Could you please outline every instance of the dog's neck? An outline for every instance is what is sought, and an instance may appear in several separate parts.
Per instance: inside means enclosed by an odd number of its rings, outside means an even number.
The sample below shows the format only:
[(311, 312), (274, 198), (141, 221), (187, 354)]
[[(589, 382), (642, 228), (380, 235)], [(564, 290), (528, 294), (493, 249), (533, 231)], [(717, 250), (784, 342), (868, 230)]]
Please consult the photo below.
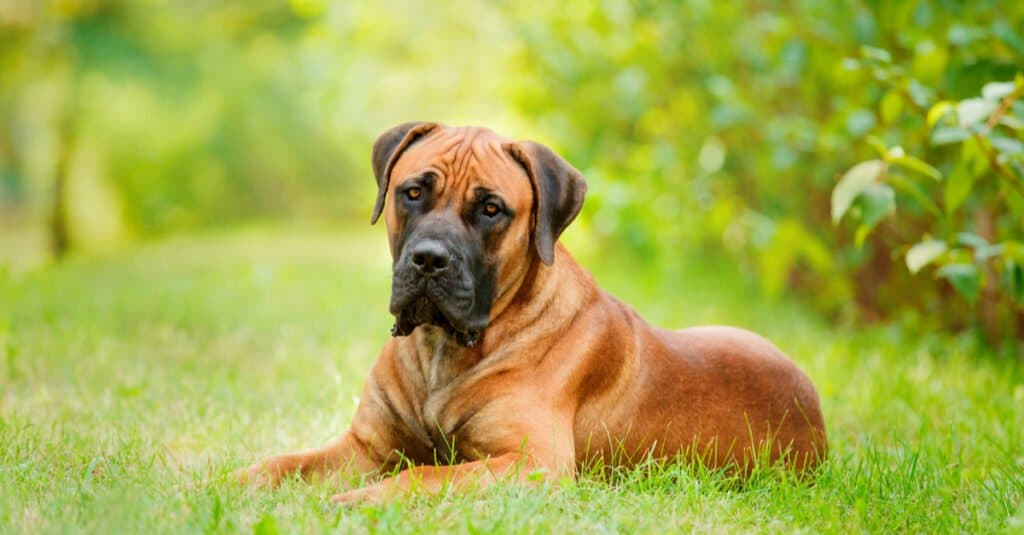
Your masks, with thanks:
[(497, 339), (507, 344), (509, 340), (517, 338), (518, 332), (525, 331), (536, 337), (567, 326), (587, 301), (593, 298), (593, 278), (569, 253), (562, 245), (558, 243), (556, 250), (555, 263), (549, 266), (536, 259), (532, 262), (521, 282), (512, 292), (508, 302), (495, 309), (482, 345), (486, 354), (495, 348), (489, 347)]

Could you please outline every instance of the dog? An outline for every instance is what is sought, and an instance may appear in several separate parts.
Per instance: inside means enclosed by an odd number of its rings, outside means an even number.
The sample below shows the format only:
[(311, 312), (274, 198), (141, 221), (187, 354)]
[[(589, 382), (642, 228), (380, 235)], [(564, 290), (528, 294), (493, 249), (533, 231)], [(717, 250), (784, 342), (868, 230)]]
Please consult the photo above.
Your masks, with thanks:
[(273, 485), (292, 473), (310, 479), (333, 471), (356, 475), (395, 474), (331, 498), (341, 504), (381, 501), (414, 489), (434, 493), (512, 479), (527, 482), (573, 476), (586, 465), (627, 466), (651, 457), (699, 462), (709, 468), (747, 473), (761, 461), (780, 464), (805, 475), (821, 464), (827, 453), (827, 440), (818, 395), (810, 379), (772, 343), (749, 331), (725, 326), (705, 326), (672, 331), (648, 325), (635, 311), (600, 288), (557, 240), (581, 210), (588, 186), (579, 172), (549, 148), (533, 141), (509, 141), (489, 129), (420, 122), (399, 125), (381, 135), (373, 145), (372, 160), (378, 191), (371, 224), (384, 216), (394, 268), (389, 312), (396, 317), (392, 333), (370, 373), (348, 431), (319, 449), (271, 457), (235, 474), (249, 484)]

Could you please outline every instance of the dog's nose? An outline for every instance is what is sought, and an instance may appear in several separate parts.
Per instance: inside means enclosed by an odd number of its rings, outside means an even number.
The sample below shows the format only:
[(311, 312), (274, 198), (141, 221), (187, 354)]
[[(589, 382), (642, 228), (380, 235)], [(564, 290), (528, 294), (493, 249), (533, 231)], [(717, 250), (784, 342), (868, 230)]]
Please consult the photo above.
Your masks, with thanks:
[(433, 276), (444, 272), (448, 267), (450, 263), (451, 257), (449, 252), (445, 246), (439, 242), (434, 240), (426, 240), (417, 244), (412, 251), (412, 262), (418, 272), (425, 276)]

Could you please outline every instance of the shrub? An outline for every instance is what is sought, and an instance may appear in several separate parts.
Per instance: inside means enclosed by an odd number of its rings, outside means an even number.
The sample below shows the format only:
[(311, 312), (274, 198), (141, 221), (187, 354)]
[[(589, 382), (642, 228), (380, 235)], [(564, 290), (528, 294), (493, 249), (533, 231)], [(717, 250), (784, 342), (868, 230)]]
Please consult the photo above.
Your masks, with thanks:
[[(601, 10), (587, 7), (520, 21), (527, 42), (519, 56), (524, 71), (532, 74), (513, 91), (523, 113), (535, 116), (594, 185), (585, 216), (597, 234), (625, 242), (668, 264), (679, 261), (680, 244), (699, 244), (703, 250), (733, 253), (769, 297), (796, 290), (829, 314), (866, 319), (897, 317), (919, 328), (964, 327), (983, 322), (993, 337), (1021, 331), (1020, 301), (987, 299), (998, 280), (1007, 279), (998, 295), (1015, 295), (1018, 260), (1011, 259), (1023, 229), (1007, 206), (1018, 201), (1019, 104), (1007, 106), (987, 133), (951, 122), (965, 115), (977, 126), (993, 119), (992, 99), (972, 100), (980, 93), (1009, 96), (1010, 85), (987, 85), (1012, 79), (1024, 62), (1024, 5), (994, 2), (738, 3), (625, 3)], [(930, 237), (944, 241), (948, 249), (934, 258), (942, 283), (904, 268), (908, 247)], [(933, 242), (913, 251), (913, 267), (939, 248)], [(970, 306), (955, 292), (978, 299)], [(841, 224), (833, 226), (833, 206)]]

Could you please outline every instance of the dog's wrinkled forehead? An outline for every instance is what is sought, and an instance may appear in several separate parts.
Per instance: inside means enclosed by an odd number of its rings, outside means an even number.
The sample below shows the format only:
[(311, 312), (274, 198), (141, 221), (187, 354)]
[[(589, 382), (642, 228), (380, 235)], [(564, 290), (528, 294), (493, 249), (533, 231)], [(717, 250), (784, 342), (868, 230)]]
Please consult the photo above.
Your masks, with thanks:
[(383, 133), (374, 143), (371, 158), (378, 191), (370, 221), (374, 224), (384, 212), (389, 198), (391, 209), (386, 211), (390, 237), (401, 229), (400, 205), (394, 201), (396, 187), (418, 196), (425, 190), (429, 197), (425, 209), (440, 214), (452, 214), (452, 209), (470, 205), (474, 198), (506, 208), (503, 213), (512, 218), (511, 226), (503, 230), (504, 235), (529, 236), (541, 260), (549, 266), (554, 262), (556, 240), (579, 213), (584, 201), (587, 185), (579, 171), (549, 148), (537, 142), (526, 140), (512, 142), (487, 129), (476, 127), (448, 127), (434, 122), (408, 122), (396, 126)]
[(440, 128), (418, 140), (399, 157), (392, 168), (390, 189), (393, 190), (404, 182), (430, 172), (436, 176), (432, 186), (435, 198), (452, 201), (458, 198), (471, 202), (480, 187), (501, 196), (508, 205), (518, 211), (531, 206), (532, 200), (528, 177), (520, 164), (503, 147), (509, 140), (486, 128), (474, 127)]

